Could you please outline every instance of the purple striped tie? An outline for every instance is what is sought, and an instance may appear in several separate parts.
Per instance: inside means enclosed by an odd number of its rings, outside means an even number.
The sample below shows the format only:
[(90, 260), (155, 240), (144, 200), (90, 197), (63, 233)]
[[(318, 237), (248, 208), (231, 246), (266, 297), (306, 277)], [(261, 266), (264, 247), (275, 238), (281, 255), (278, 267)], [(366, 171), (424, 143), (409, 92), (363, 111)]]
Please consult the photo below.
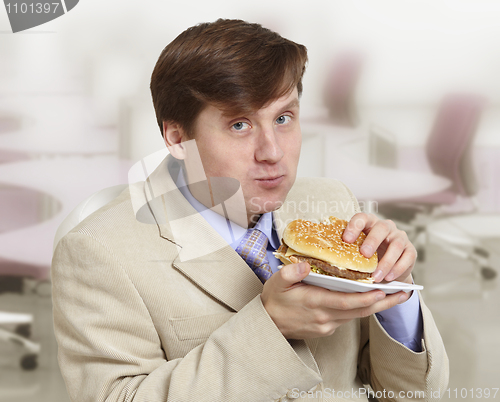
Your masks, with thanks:
[(272, 276), (272, 272), (266, 252), (268, 241), (267, 236), (259, 230), (255, 229), (249, 229), (238, 246), (235, 251), (239, 254), (252, 269), (261, 281), (263, 283)]

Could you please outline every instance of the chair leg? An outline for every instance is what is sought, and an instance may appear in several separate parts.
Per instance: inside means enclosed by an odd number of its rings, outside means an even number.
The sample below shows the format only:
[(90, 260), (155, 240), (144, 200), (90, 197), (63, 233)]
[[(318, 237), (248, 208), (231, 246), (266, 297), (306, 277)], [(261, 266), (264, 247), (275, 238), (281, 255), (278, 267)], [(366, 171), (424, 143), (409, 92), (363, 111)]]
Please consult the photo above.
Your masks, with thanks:
[(475, 246), (472, 251), (469, 257), (474, 262), (480, 267), (480, 271), (481, 275), (484, 280), (491, 280), (497, 277), (497, 271), (490, 266), (490, 255), (489, 251), (479, 246)]
[(15, 333), (25, 338), (30, 338), (31, 336), (31, 324), (18, 324), (15, 329)]
[(497, 277), (497, 271), (495, 270), (491, 267), (487, 266), (483, 266), (482, 268), (481, 266), (481, 274), (484, 280), (491, 280)]
[(24, 337), (1, 328), (0, 329), (0, 340), (13, 343), (20, 346), (24, 348), (28, 353), (22, 357), (20, 363), (21, 367), (25, 370), (32, 370), (36, 368), (38, 364), (37, 359), (41, 348), (39, 344), (27, 339)]
[(451, 253), (463, 259), (469, 260), (473, 262), (476, 267), (480, 267), (480, 273), (483, 280), (489, 281), (495, 279), (498, 275), (497, 271), (490, 266), (490, 258), (489, 260), (490, 253), (485, 249), (481, 247), (477, 246), (473, 247), (472, 251), (468, 251), (463, 248), (460, 248), (456, 246), (439, 240), (438, 245), (446, 251)]
[(497, 271), (492, 268), (489, 264), (489, 260), (490, 254), (487, 250), (481, 247), (475, 246), (472, 253), (471, 259), (478, 262), (481, 267), (480, 271), (483, 279), (490, 280), (494, 279), (497, 275)]

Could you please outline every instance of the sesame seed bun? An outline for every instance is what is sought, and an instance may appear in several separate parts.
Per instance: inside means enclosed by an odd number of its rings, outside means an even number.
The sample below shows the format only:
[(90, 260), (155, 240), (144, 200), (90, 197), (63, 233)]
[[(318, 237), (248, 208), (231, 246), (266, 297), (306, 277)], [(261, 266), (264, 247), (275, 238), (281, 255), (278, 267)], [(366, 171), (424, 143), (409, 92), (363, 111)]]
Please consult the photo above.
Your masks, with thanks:
[[(282, 241), (287, 247), (279, 249), (275, 255), (287, 264), (296, 260), (314, 259), (324, 261), (337, 269), (333, 270), (327, 269), (336, 276), (353, 279), (358, 277), (354, 273), (348, 273), (344, 276), (342, 271), (354, 271), (367, 274), (374, 273), (379, 260), (376, 252), (371, 258), (366, 258), (360, 253), (359, 248), (367, 236), (362, 232), (354, 243), (346, 243), (341, 239), (348, 222), (331, 216), (326, 222), (318, 223), (300, 219), (293, 221), (285, 228)], [(364, 274), (362, 282), (374, 282), (371, 277), (367, 278)], [(322, 264), (324, 270), (325, 264)]]

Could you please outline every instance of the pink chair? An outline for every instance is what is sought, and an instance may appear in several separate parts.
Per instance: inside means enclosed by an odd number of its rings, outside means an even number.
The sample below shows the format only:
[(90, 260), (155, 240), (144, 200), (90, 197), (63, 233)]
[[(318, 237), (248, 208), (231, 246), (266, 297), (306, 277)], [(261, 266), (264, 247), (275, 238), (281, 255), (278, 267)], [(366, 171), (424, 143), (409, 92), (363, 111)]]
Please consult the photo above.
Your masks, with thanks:
[[(439, 219), (456, 215), (440, 212), (441, 206), (452, 205), (461, 197), (469, 200), (477, 210), (477, 205), (474, 197), (478, 191), (478, 185), (473, 166), (472, 153), (473, 143), (482, 112), (486, 103), (483, 97), (471, 94), (450, 94), (444, 98), (440, 106), (431, 132), (426, 144), (426, 154), (428, 162), (434, 174), (446, 177), (451, 180), (452, 185), (446, 190), (426, 196), (379, 205), (379, 213), (390, 219), (401, 222), (410, 226), (413, 239), (417, 248), (420, 262), (425, 260), (425, 246), (427, 242), (429, 225)], [(472, 247), (472, 251), (465, 257), (481, 264), (481, 275), (486, 279), (493, 279), (497, 272), (488, 266), (489, 251), (481, 247)], [(453, 253), (453, 244), (439, 244)], [(462, 251), (457, 254), (464, 255)]]
[(324, 103), (328, 110), (329, 117), (332, 122), (337, 125), (349, 127), (354, 127), (358, 125), (359, 121), (355, 100), (355, 91), (361, 73), (362, 61), (361, 55), (353, 52), (346, 52), (335, 57), (335, 62), (327, 79), (324, 94)]

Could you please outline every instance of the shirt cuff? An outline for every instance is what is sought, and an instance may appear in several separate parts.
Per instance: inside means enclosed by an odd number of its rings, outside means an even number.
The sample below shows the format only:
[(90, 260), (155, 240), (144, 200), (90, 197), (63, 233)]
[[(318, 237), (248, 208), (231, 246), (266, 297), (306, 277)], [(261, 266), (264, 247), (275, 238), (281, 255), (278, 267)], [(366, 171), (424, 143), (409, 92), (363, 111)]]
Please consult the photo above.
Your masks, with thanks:
[(387, 333), (394, 339), (415, 352), (421, 352), (421, 342), (423, 331), (423, 322), (420, 304), (419, 295), (417, 291), (413, 291), (412, 296), (405, 302), (388, 309), (375, 314), (378, 320)]

